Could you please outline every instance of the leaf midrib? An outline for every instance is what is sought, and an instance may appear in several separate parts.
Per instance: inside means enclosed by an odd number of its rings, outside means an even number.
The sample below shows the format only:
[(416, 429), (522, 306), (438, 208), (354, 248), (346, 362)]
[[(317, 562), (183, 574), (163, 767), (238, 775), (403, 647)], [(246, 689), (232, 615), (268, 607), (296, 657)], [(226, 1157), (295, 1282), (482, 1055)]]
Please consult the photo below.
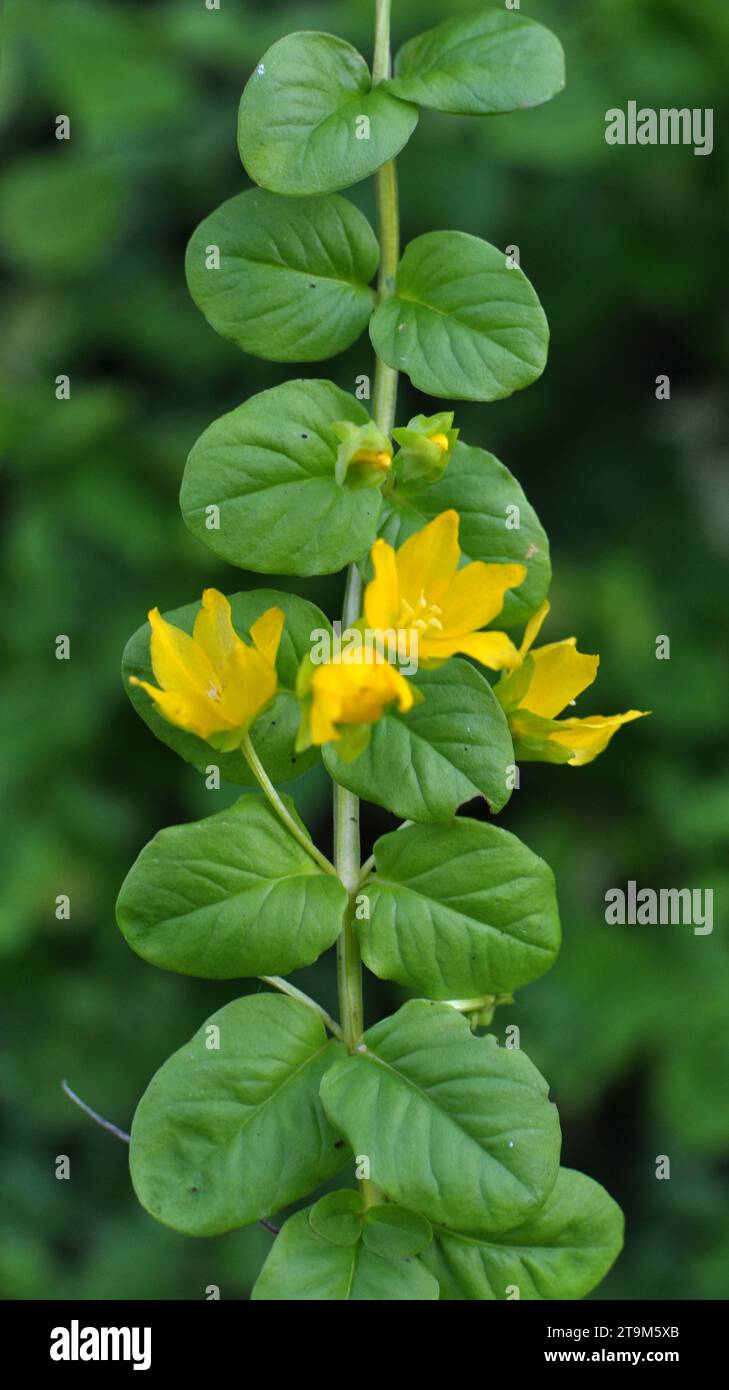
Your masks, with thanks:
[[(367, 1053), (358, 1059), (362, 1062), (375, 1062), (420, 1097), (463, 1137), (471, 1144), (475, 1146), (482, 1157), (494, 1164), (498, 1170), (508, 1175), (530, 1198), (535, 1199), (535, 1194), (516, 1174), (480, 1144), (478, 1140), (465, 1129), (450, 1112), (442, 1107), (430, 1094), (391, 1064), (385, 1061), (378, 1053), (368, 1048)], [(535, 1088), (516, 1078), (510, 1078), (513, 1085), (531, 1091)]]

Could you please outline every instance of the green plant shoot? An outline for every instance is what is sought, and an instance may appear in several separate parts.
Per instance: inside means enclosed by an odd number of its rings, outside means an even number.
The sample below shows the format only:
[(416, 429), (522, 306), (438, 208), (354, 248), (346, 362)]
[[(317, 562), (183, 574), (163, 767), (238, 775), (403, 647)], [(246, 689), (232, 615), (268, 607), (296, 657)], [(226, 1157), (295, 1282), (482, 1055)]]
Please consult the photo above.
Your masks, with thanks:
[[(420, 109), (485, 117), (547, 102), (564, 86), (564, 58), (556, 36), (518, 11), (486, 6), (410, 39), (391, 63), (390, 0), (376, 0), (373, 67), (344, 38), (317, 32), (284, 36), (263, 55), (242, 94), (238, 125), (239, 156), (255, 186), (207, 216), (190, 240), (185, 267), (191, 295), (213, 328), (245, 352), (273, 362), (319, 362), (350, 347), (368, 327), (376, 362), (371, 395), (320, 378), (292, 380), (245, 400), (208, 427), (189, 453), (180, 502), (189, 530), (229, 564), (265, 575), (317, 576), (345, 571), (343, 611), (336, 622), (302, 597), (264, 588), (225, 595), (216, 590), (164, 616), (155, 607), (124, 653), (124, 687), (151, 730), (185, 760), (246, 789), (231, 808), (199, 822), (161, 830), (139, 856), (122, 886), (116, 914), (125, 939), (143, 959), (165, 969), (212, 979), (266, 982), (213, 1014), (153, 1078), (135, 1113), (130, 1145), (132, 1182), (146, 1211), (178, 1232), (210, 1236), (270, 1218), (292, 1205), (254, 1287), (255, 1300), (438, 1300), (580, 1299), (600, 1282), (622, 1247), (622, 1213), (602, 1186), (560, 1164), (560, 1127), (546, 1081), (519, 1045), (500, 1045), (491, 1027), (514, 993), (551, 969), (561, 944), (555, 881), (549, 865), (493, 818), (505, 809), (525, 759), (581, 766), (601, 753), (619, 727), (643, 712), (587, 717), (563, 713), (596, 678), (598, 657), (580, 652), (573, 637), (539, 642), (551, 576), (547, 537), (518, 483), (480, 441), (461, 438), (453, 401), (496, 401), (530, 385), (546, 367), (549, 329), (535, 290), (512, 258), (484, 240), (457, 230), (432, 231), (400, 246), (396, 157), (416, 135)], [(321, 761), (333, 785), (334, 853), (330, 863), (280, 787)], [(339, 1008), (336, 1019), (286, 977), (335, 950)], [(391, 1018), (364, 1018), (363, 969), (406, 989), (409, 999)], [(358, 825), (362, 797), (404, 821), (363, 859)], [(405, 421), (396, 413), (399, 373), (434, 401), (431, 411)], [(376, 184), (377, 232), (340, 190), (371, 176)], [(479, 797), (486, 819), (458, 813)]]

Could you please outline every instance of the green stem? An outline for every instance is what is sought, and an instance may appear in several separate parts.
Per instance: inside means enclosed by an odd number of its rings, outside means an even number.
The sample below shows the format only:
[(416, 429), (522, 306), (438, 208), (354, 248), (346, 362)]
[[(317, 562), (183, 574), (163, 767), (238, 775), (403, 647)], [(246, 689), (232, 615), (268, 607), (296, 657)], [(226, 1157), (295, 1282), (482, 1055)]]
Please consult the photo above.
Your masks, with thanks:
[[(338, 993), (343, 1042), (352, 1053), (360, 1043), (364, 1028), (361, 954), (354, 924), (357, 894), (362, 880), (360, 856), (359, 798), (344, 788), (334, 785), (334, 832), (336, 869), (350, 896), (344, 924), (337, 945)], [(399, 218), (396, 168), (393, 160), (375, 174), (380, 256), (378, 294), (381, 299), (393, 294), (399, 257)], [(376, 362), (372, 415), (380, 430), (387, 435), (391, 433), (395, 420), (398, 374), (377, 357)], [(374, 86), (386, 79), (391, 71), (390, 44), (391, 0), (376, 0), (375, 47), (372, 71)], [(348, 571), (342, 615), (343, 631), (355, 623), (361, 615), (362, 583), (357, 565), (352, 565)], [(383, 1200), (374, 1182), (363, 1179), (358, 1182), (365, 1209)]]
[(390, 34), (391, 0), (376, 0), (375, 37), (374, 55), (372, 69), (372, 85), (376, 85), (391, 75)]
[(320, 1004), (281, 976), (260, 976), (259, 979), (292, 998), (305, 1004), (321, 1017), (325, 1025), (335, 1037), (341, 1039), (342, 1033), (339, 1025)]
[[(349, 894), (349, 903), (343, 929), (338, 942), (338, 990), (343, 1039), (351, 1051), (357, 1047), (363, 1033), (363, 1001), (361, 956), (354, 926), (355, 899), (362, 879), (360, 860), (359, 799), (345, 789), (334, 786), (335, 858), (336, 869)], [(399, 216), (396, 165), (391, 161), (375, 174), (375, 183), (380, 247), (379, 296), (384, 299), (393, 293), (399, 257)], [(383, 433), (389, 435), (394, 425), (399, 374), (377, 358), (373, 396), (373, 418)], [(375, 45), (372, 73), (374, 86), (386, 79), (391, 71), (390, 42), (391, 0), (376, 0)], [(357, 565), (352, 565), (348, 573), (342, 619), (343, 630), (355, 623), (361, 615), (362, 585)]]
[(315, 845), (306, 832), (291, 814), (279, 796), (253, 746), (250, 736), (247, 732), (243, 738), (241, 749), (252, 772), (267, 799), (283, 823), (292, 835), (318, 865), (327, 873), (336, 874), (336, 868)]
[[(350, 1051), (354, 1051), (361, 1038), (363, 1030), (363, 999), (361, 958), (354, 923), (356, 896), (360, 878), (359, 798), (344, 788), (334, 785), (334, 858), (337, 871), (349, 895), (349, 899), (343, 927), (337, 944), (338, 992), (343, 1041)], [(360, 615), (362, 586), (358, 568), (353, 564), (348, 571), (342, 618), (342, 629), (346, 629), (356, 622)]]
[[(396, 164), (393, 159), (375, 173), (375, 185), (380, 261), (378, 281), (378, 300), (393, 296), (400, 255), (399, 203)], [(377, 358), (373, 398), (373, 418), (382, 432), (388, 436), (394, 427), (398, 384), (398, 372)], [(376, 0), (375, 50), (372, 71), (373, 87), (389, 77), (391, 69), (390, 46), (390, 20), (391, 0)]]
[[(391, 296), (394, 292), (400, 245), (397, 175), (394, 161), (390, 161), (376, 173), (375, 178), (379, 238), (381, 250), (381, 257), (378, 284), (378, 297), (380, 301)], [(383, 434), (389, 435), (394, 427), (398, 385), (398, 372), (377, 358), (373, 398), (373, 418)]]

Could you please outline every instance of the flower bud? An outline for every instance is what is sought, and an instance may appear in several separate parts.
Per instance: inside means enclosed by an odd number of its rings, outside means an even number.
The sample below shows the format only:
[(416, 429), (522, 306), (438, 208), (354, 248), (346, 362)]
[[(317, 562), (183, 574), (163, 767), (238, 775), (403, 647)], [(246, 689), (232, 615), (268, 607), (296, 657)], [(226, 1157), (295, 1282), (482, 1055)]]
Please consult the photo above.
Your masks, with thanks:
[(410, 420), (407, 426), (393, 431), (393, 437), (400, 446), (394, 465), (395, 486), (411, 493), (438, 481), (447, 466), (458, 438), (459, 431), (453, 428), (454, 412), (442, 412), (430, 417), (419, 415)]
[(356, 426), (351, 421), (333, 422), (331, 428), (340, 443), (335, 467), (335, 480), (341, 486), (347, 485), (354, 488), (379, 487), (389, 472), (392, 462), (392, 444), (371, 420), (363, 426)]

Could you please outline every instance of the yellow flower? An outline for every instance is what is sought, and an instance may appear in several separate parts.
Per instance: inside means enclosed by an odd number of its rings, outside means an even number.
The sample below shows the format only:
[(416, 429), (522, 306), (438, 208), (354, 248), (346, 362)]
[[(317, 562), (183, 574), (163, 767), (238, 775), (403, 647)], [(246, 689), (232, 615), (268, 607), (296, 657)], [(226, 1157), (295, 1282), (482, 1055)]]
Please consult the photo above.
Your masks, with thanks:
[(302, 699), (302, 722), (296, 749), (336, 741), (341, 755), (347, 760), (354, 758), (366, 745), (369, 740), (372, 725), (379, 720), (387, 706), (396, 701), (400, 712), (408, 711), (420, 696), (394, 666), (381, 660), (373, 660), (363, 646), (343, 660), (315, 665), (308, 659), (301, 665), (297, 690)]
[(192, 637), (164, 619), (155, 607), (148, 616), (152, 631), (150, 648), (153, 673), (161, 688), (131, 676), (130, 682), (145, 689), (166, 720), (228, 751), (240, 745), (244, 733), (277, 690), (276, 658), (284, 622), (284, 611), (272, 606), (250, 628), (252, 647), (243, 642), (232, 627), (230, 601), (214, 588), (203, 592), (202, 605), (195, 620)]
[(590, 762), (604, 750), (615, 732), (624, 724), (645, 716), (648, 712), (633, 710), (621, 715), (556, 718), (583, 691), (594, 682), (600, 660), (599, 656), (580, 653), (576, 648), (576, 638), (572, 637), (531, 650), (533, 644), (550, 609), (550, 602), (546, 601), (526, 626), (520, 650), (522, 665), (495, 685), (495, 691), (508, 717), (517, 756), (523, 760), (545, 760), (579, 766)]
[(456, 653), (462, 653), (497, 671), (519, 665), (519, 653), (504, 632), (479, 630), (501, 612), (506, 591), (522, 582), (527, 572), (521, 564), (472, 562), (458, 569), (461, 553), (458, 541), (459, 517), (455, 510), (447, 510), (409, 538), (396, 552), (384, 539), (378, 539), (371, 550), (375, 576), (365, 591), (365, 613), (368, 626), (375, 631), (417, 632), (418, 636), (418, 657), (423, 667), (435, 666)]

